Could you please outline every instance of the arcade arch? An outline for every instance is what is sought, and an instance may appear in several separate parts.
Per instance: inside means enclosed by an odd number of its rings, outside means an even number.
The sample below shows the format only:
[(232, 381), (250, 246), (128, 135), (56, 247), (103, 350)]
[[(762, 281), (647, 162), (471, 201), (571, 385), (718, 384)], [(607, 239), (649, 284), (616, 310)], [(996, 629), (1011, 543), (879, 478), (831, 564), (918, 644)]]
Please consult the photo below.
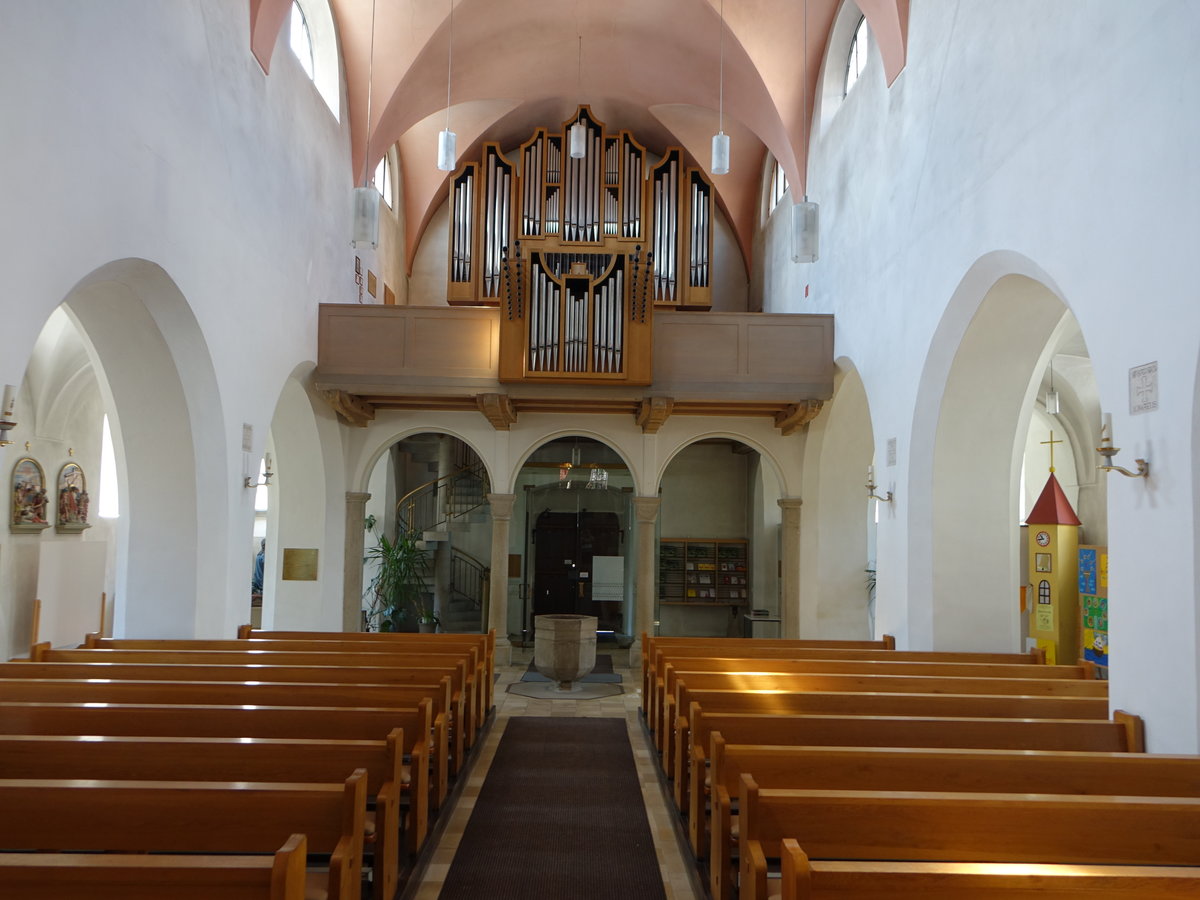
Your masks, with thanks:
[[(1005, 253), (982, 259), (966, 277), (948, 307), (935, 344), (949, 348), (943, 357), (928, 359), (914, 423), (910, 485), (931, 484), (926, 495), (912, 497), (908, 532), (910, 541), (909, 646), (1013, 651), (1021, 648), (1024, 627), (1019, 602), (1022, 533), (1018, 525), (1022, 467), (1039, 493), (1047, 472), (1025, 461), (1031, 426), (1051, 361), (1055, 359), (1056, 388), (1068, 390), (1068, 401), (1057, 419), (1071, 439), (1080, 473), (1089, 471), (1082, 455), (1097, 437), (1093, 423), (1099, 420), (1095, 386), (1079, 326), (1049, 279), (1026, 260)], [(1079, 497), (1087, 541), (1104, 536), (1104, 483), (1081, 475)], [(923, 535), (928, 535), (929, 546), (920, 546)]]

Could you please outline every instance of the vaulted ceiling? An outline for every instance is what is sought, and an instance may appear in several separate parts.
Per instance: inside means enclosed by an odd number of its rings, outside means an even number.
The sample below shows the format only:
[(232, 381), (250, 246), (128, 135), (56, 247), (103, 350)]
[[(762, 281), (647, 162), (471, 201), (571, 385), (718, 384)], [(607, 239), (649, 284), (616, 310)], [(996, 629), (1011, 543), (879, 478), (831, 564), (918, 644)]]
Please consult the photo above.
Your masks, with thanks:
[[(452, 51), (449, 121), (458, 138), (459, 160), (475, 155), (480, 141), (497, 141), (507, 149), (525, 139), (538, 126), (556, 126), (572, 116), (578, 103), (587, 103), (610, 130), (629, 129), (654, 153), (677, 143), (707, 170), (711, 137), (718, 127), (724, 1), (724, 130), (732, 137), (731, 172), (714, 178), (720, 202), (748, 259), (765, 150), (780, 161), (792, 185), (804, 185), (808, 131), (824, 55), (841, 0), (578, 0), (329, 0), (340, 41), (346, 79), (354, 172), (370, 169), (394, 142), (399, 146), (409, 265), (426, 225), (445, 199), (447, 174), (436, 169), (437, 132), (446, 126), (448, 54)], [(856, 0), (868, 21), (889, 85), (905, 65), (909, 0)], [(249, 0), (252, 50), (266, 71), (292, 0)], [(371, 122), (367, 123), (368, 79), (371, 83)]]

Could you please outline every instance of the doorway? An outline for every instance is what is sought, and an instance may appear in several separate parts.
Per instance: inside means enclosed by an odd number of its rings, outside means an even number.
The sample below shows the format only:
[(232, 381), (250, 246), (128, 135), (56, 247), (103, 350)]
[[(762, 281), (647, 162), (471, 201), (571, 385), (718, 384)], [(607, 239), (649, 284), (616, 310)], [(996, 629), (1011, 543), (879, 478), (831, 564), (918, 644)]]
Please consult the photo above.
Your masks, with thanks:
[(620, 632), (622, 619), (622, 601), (593, 599), (596, 557), (617, 557), (621, 555), (622, 534), (619, 515), (615, 512), (581, 509), (577, 513), (545, 510), (538, 515), (533, 528), (534, 560), (532, 616), (551, 614), (596, 615), (598, 631)]

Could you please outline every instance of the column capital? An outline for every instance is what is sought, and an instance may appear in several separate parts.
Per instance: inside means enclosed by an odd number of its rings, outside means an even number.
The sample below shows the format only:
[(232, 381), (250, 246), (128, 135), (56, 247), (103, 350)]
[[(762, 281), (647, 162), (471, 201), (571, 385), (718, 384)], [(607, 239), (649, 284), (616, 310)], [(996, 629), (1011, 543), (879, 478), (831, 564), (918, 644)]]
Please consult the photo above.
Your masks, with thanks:
[(486, 498), (489, 504), (493, 520), (500, 520), (507, 521), (511, 520), (514, 503), (516, 498), (514, 494), (487, 493)]
[(347, 504), (355, 503), (358, 504), (364, 504), (370, 499), (371, 494), (367, 492), (346, 492), (345, 497)]
[(632, 500), (638, 524), (655, 524), (661, 505), (661, 497), (644, 497), (634, 496)]
[(779, 498), (777, 501), (778, 506), (786, 512), (790, 510), (799, 510), (803, 502), (801, 498), (787, 497), (789, 498)]

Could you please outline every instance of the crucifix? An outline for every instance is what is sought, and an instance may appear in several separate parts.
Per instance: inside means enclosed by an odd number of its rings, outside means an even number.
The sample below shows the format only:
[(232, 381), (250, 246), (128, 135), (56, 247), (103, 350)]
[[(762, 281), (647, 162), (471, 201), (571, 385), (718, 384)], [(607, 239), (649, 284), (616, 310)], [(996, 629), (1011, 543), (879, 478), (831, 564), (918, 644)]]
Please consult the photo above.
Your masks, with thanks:
[(1058, 443), (1063, 443), (1063, 440), (1054, 440), (1053, 431), (1051, 428), (1050, 433), (1050, 440), (1041, 442), (1040, 443), (1044, 445), (1049, 445), (1050, 460), (1049, 473), (1055, 473), (1054, 460), (1054, 445)]

